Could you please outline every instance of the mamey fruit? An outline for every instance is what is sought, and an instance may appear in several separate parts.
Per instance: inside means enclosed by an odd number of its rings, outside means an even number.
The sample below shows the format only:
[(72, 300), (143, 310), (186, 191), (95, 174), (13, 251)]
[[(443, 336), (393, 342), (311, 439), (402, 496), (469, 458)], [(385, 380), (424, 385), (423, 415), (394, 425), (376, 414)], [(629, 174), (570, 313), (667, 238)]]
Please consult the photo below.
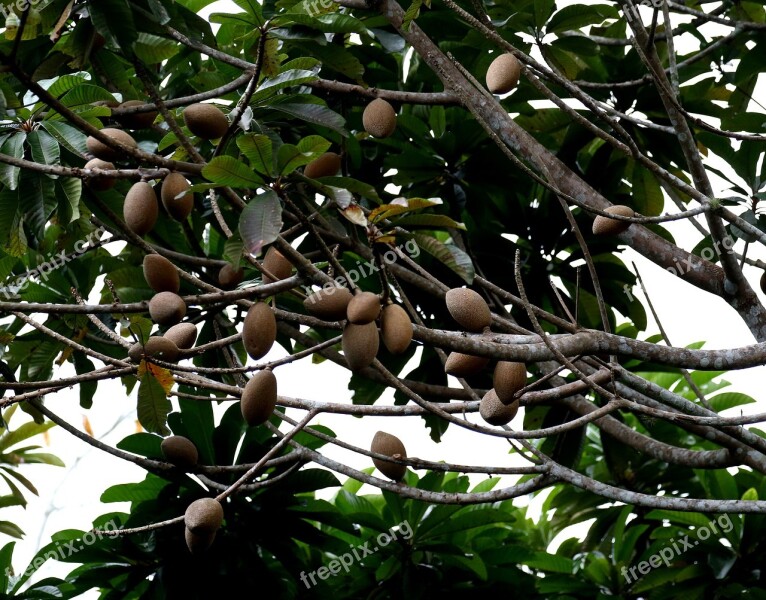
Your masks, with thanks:
[(377, 319), (381, 310), (381, 305), (379, 296), (371, 292), (358, 292), (350, 301), (347, 307), (346, 314), (348, 321), (355, 324), (364, 324), (369, 323)]
[(224, 516), (223, 508), (219, 502), (212, 498), (202, 498), (193, 502), (187, 507), (184, 517), (184, 522), (187, 529), (196, 534), (210, 534), (214, 533), (221, 527)]
[(445, 364), (445, 372), (450, 375), (457, 377), (466, 377), (475, 375), (483, 370), (489, 362), (489, 358), (455, 352), (449, 354)]
[[(131, 129), (143, 129), (151, 127), (158, 114), (156, 110), (153, 111), (128, 114), (117, 117), (117, 120), (125, 127)], [(119, 105), (119, 108), (129, 108), (139, 106), (143, 106), (145, 102), (138, 100), (129, 100)]]
[(143, 270), (145, 279), (151, 288), (156, 292), (169, 292), (178, 293), (180, 286), (180, 278), (178, 272), (172, 262), (166, 258), (158, 254), (148, 254), (144, 257), (143, 264)]
[(340, 286), (333, 286), (331, 287), (322, 289), (309, 295), (304, 301), (304, 307), (313, 315), (319, 318), (332, 321), (345, 319), (347, 307), (353, 297), (347, 288)]
[(193, 193), (189, 191), (190, 185), (184, 176), (179, 173), (171, 173), (164, 179), (161, 189), (161, 197), (163, 205), (170, 216), (178, 221), (185, 221), (193, 209), (194, 203), (194, 198)]
[(139, 236), (145, 236), (154, 226), (158, 216), (158, 203), (156, 195), (152, 187), (147, 182), (138, 182), (131, 187), (126, 196), (123, 207), (123, 212), (124, 220), (129, 229)]
[(254, 359), (259, 359), (266, 355), (272, 347), (276, 337), (277, 327), (276, 319), (273, 310), (266, 304), (262, 302), (257, 302), (249, 308), (244, 320), (242, 335), (242, 340), (245, 348), (249, 356)]
[(153, 297), (149, 303), (149, 312), (151, 317), (154, 322), (160, 325), (174, 325), (182, 320), (186, 313), (186, 305), (182, 298), (173, 292), (160, 292)]
[(143, 346), (139, 343), (134, 344), (129, 350), (128, 355), (134, 362), (138, 362), (145, 357), (149, 359), (154, 358), (168, 362), (177, 362), (180, 351), (173, 341), (162, 336), (151, 336)]
[(176, 345), (179, 350), (187, 350), (192, 348), (197, 338), (197, 329), (195, 325), (191, 323), (178, 323), (167, 330), (163, 337), (168, 340), (172, 341)]
[(503, 425), (508, 423), (514, 418), (518, 411), (519, 404), (518, 400), (507, 405), (503, 404), (499, 399), (494, 389), (490, 389), (481, 400), (479, 409), (481, 417), (488, 423), (492, 425)]
[(272, 246), (267, 251), (262, 262), (263, 268), (273, 275), (276, 279), (273, 278), (264, 272), (262, 276), (262, 280), (264, 284), (270, 283), (290, 277), (292, 273), (292, 265), (276, 248)]
[(277, 401), (277, 382), (276, 378), (271, 370), (263, 370), (256, 373), (247, 383), (242, 393), (240, 404), (243, 418), (250, 426), (256, 426), (265, 423), (271, 416)]
[[(631, 223), (626, 221), (621, 221), (598, 215), (594, 220), (592, 228), (593, 235), (617, 235), (625, 231), (630, 227)], [(626, 217), (634, 217), (635, 213), (632, 208), (624, 205), (615, 205), (607, 208), (603, 211), (608, 213)]]
[[(105, 191), (114, 187), (117, 181), (117, 178), (105, 177), (92, 177), (85, 180), (86, 184), (94, 191)], [(94, 158), (86, 163), (84, 167), (86, 169), (91, 169), (114, 170), (116, 166), (112, 163), (96, 158)]]
[(183, 114), (185, 124), (194, 135), (204, 139), (215, 139), (223, 137), (228, 129), (229, 125), (228, 121), (225, 115), (217, 106), (206, 103), (199, 103), (190, 105), (184, 109)]
[[(87, 137), (86, 144), (88, 151), (96, 157), (106, 161), (113, 161), (121, 157), (123, 153), (116, 149), (111, 148), (94, 137)], [(123, 130), (112, 128), (103, 128), (101, 133), (118, 142), (126, 146), (133, 148), (137, 148), (137, 144), (134, 138), (129, 134)]]
[(388, 351), (393, 354), (401, 354), (408, 348), (411, 342), (413, 334), (412, 322), (406, 312), (401, 306), (394, 304), (389, 304), (383, 308), (381, 315), (381, 336), (384, 344)]
[(495, 58), (489, 67), (486, 76), (486, 82), (488, 90), (492, 93), (500, 95), (508, 93), (517, 86), (520, 77), (521, 69), (520, 63), (516, 57), (511, 54), (504, 53)]
[(395, 131), (397, 122), (396, 113), (391, 105), (385, 99), (377, 98), (371, 101), (364, 110), (362, 119), (364, 128), (367, 132), (375, 137), (382, 138), (388, 137)]
[(494, 369), (493, 383), (496, 394), (499, 400), (504, 404), (510, 404), (514, 399), (514, 395), (526, 385), (526, 367), (525, 363), (503, 361), (499, 361)]
[(191, 467), (197, 464), (198, 460), (198, 450), (191, 440), (183, 436), (171, 436), (164, 439), (161, 444), (161, 450), (163, 455), (168, 462), (180, 467)]
[[(371, 451), (380, 454), (395, 458), (407, 458), (406, 450), (403, 443), (398, 437), (384, 432), (378, 431), (373, 438), (371, 445)], [(392, 463), (376, 458), (372, 458), (373, 462), (376, 468), (387, 477), (395, 481), (400, 481), (406, 473), (407, 468), (406, 465)]]
[(376, 357), (379, 346), (379, 336), (376, 324), (371, 322), (363, 325), (347, 324), (342, 335), (342, 345), (343, 353), (349, 367), (353, 372), (364, 368), (370, 365)]
[(220, 270), (218, 274), (218, 283), (220, 288), (226, 290), (231, 290), (236, 288), (239, 283), (241, 283), (244, 277), (244, 271), (242, 268), (236, 267), (230, 264), (225, 264)]
[(187, 546), (192, 554), (200, 554), (210, 548), (216, 536), (216, 532), (198, 534), (191, 531), (187, 528), (185, 528), (185, 539)]
[(304, 170), (304, 175), (309, 178), (315, 179), (328, 176), (333, 176), (337, 174), (341, 167), (341, 156), (334, 152), (326, 152), (308, 164)]
[(491, 312), (485, 300), (476, 291), (466, 288), (456, 288), (448, 291), (445, 296), (446, 305), (451, 315), (460, 326), (466, 330), (472, 332), (481, 332), (491, 324)]

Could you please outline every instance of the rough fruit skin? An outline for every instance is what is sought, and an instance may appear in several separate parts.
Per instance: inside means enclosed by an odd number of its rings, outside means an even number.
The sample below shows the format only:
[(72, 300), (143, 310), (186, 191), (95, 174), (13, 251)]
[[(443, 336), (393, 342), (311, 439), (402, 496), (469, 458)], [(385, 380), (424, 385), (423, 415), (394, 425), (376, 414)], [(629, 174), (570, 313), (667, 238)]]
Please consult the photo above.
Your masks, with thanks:
[(164, 338), (173, 342), (179, 350), (187, 350), (193, 347), (198, 334), (196, 326), (191, 323), (178, 323), (167, 330), (164, 334)]
[(163, 455), (168, 462), (180, 467), (191, 467), (197, 464), (198, 460), (198, 450), (191, 440), (183, 436), (171, 436), (164, 439), (161, 444), (161, 450)]
[(162, 336), (151, 336), (143, 348), (143, 353), (149, 359), (154, 358), (168, 362), (174, 362), (178, 361), (179, 351), (174, 342)]
[(185, 124), (193, 134), (203, 139), (217, 139), (223, 137), (228, 129), (229, 125), (228, 121), (224, 113), (215, 105), (204, 103), (200, 103), (190, 105), (184, 109), (183, 114)]
[(347, 307), (353, 297), (347, 288), (339, 286), (334, 286), (329, 288), (324, 288), (308, 296), (304, 302), (304, 306), (312, 315), (325, 320), (334, 321), (345, 319)]
[[(190, 185), (184, 176), (178, 173), (171, 173), (164, 179), (161, 189), (161, 198), (163, 205), (170, 216), (177, 221), (185, 221), (193, 209), (194, 203), (194, 196), (192, 192), (189, 192)], [(185, 192), (184, 196), (176, 197)]]
[(223, 508), (219, 502), (212, 498), (202, 498), (193, 502), (187, 507), (184, 517), (184, 522), (187, 528), (193, 533), (200, 535), (215, 533), (221, 526), (223, 522), (224, 514)]
[(141, 237), (145, 235), (152, 230), (158, 217), (158, 203), (156, 195), (152, 187), (147, 182), (138, 182), (131, 187), (125, 198), (123, 209), (123, 214), (125, 222), (129, 229), (137, 235)]
[(486, 82), (488, 90), (492, 93), (500, 95), (508, 93), (517, 86), (520, 77), (521, 69), (520, 63), (516, 57), (511, 54), (506, 53), (495, 58), (488, 69), (486, 76)]
[(379, 296), (371, 292), (359, 292), (350, 301), (347, 307), (346, 316), (350, 323), (357, 324), (364, 324), (369, 323), (377, 319), (381, 311), (381, 304)]
[(292, 273), (292, 265), (276, 248), (272, 246), (267, 251), (262, 262), (263, 268), (273, 274), (278, 279), (274, 279), (265, 273), (262, 274), (262, 280), (264, 284), (271, 283), (288, 278)]
[(188, 549), (193, 554), (201, 554), (210, 548), (216, 536), (216, 532), (210, 533), (204, 533), (198, 534), (191, 531), (187, 528), (185, 528), (185, 539)]
[[(119, 116), (117, 120), (125, 127), (129, 129), (145, 129), (151, 127), (158, 114), (157, 110), (147, 112), (135, 113)], [(119, 108), (129, 108), (137, 106), (142, 106), (147, 103), (140, 100), (129, 100), (119, 105)]]
[(362, 119), (364, 128), (371, 135), (378, 138), (386, 138), (393, 134), (396, 128), (397, 120), (396, 113), (391, 104), (382, 98), (377, 98), (368, 104), (363, 113)]
[[(399, 438), (385, 432), (378, 431), (373, 438), (371, 445), (371, 451), (375, 453), (397, 458), (407, 458), (405, 446)], [(376, 468), (387, 477), (395, 481), (400, 481), (405, 475), (408, 468), (404, 465), (387, 462), (377, 458), (372, 458), (373, 462)]]
[(240, 404), (243, 418), (250, 426), (260, 425), (269, 420), (276, 406), (277, 398), (277, 381), (272, 371), (268, 370), (263, 370), (256, 373), (247, 383), (242, 393)]
[(304, 175), (309, 178), (315, 179), (323, 177), (332, 176), (337, 174), (341, 167), (341, 156), (334, 152), (326, 152), (308, 164), (304, 170)]
[(494, 389), (499, 400), (504, 404), (509, 405), (514, 399), (514, 394), (523, 388), (526, 384), (526, 363), (503, 361), (499, 361), (496, 366), (494, 371), (493, 382)]
[(254, 359), (259, 359), (266, 355), (272, 347), (276, 337), (277, 329), (276, 319), (273, 310), (266, 304), (262, 302), (257, 302), (250, 307), (244, 319), (242, 337), (244, 346), (249, 356)]
[(466, 377), (478, 374), (485, 368), (489, 361), (489, 358), (460, 353), (456, 352), (452, 352), (448, 357), (445, 366), (445, 372), (450, 375), (457, 377)]
[(449, 290), (446, 294), (445, 299), (447, 307), (451, 315), (460, 326), (464, 329), (471, 332), (481, 332), (491, 324), (491, 313), (489, 307), (483, 298), (476, 291), (466, 288), (456, 288)]
[(381, 336), (384, 344), (388, 351), (393, 354), (400, 354), (406, 351), (412, 341), (413, 331), (412, 323), (407, 313), (401, 306), (394, 304), (390, 304), (383, 308), (381, 315)]
[(151, 317), (154, 322), (160, 325), (174, 325), (182, 320), (186, 313), (186, 305), (182, 298), (173, 292), (160, 292), (153, 297), (149, 303), (149, 312)]
[[(592, 228), (593, 235), (617, 235), (627, 230), (631, 224), (630, 222), (615, 220), (599, 215), (594, 220)], [(606, 208), (604, 212), (627, 217), (634, 217), (635, 213), (633, 209), (624, 205), (615, 205)]]
[(241, 283), (244, 277), (244, 270), (241, 268), (235, 267), (230, 264), (225, 264), (220, 270), (218, 274), (218, 284), (221, 289), (228, 290), (232, 290), (236, 288), (239, 283)]
[(129, 358), (134, 362), (138, 363), (143, 357), (144, 353), (144, 349), (142, 345), (137, 342), (130, 346), (128, 353)]
[[(98, 177), (94, 178), (89, 178), (85, 180), (89, 188), (95, 191), (105, 191), (111, 189), (116, 185), (117, 179), (109, 177)], [(115, 164), (96, 158), (94, 158), (86, 163), (84, 167), (86, 169), (90, 169), (115, 170)]]
[(349, 367), (353, 372), (367, 367), (372, 363), (376, 356), (379, 348), (379, 336), (376, 324), (371, 322), (363, 325), (347, 324), (342, 335), (342, 350)]
[(508, 405), (501, 403), (494, 389), (490, 389), (481, 400), (479, 410), (481, 417), (488, 423), (492, 425), (503, 425), (509, 423), (516, 415), (518, 411), (519, 403), (520, 402), (516, 401)]
[[(88, 151), (96, 157), (106, 161), (113, 161), (122, 157), (123, 153), (110, 147), (93, 137), (87, 137), (86, 144)], [(137, 148), (137, 144), (134, 138), (129, 134), (123, 130), (112, 128), (103, 128), (101, 133), (125, 145), (133, 148)]]
[(156, 292), (169, 292), (178, 293), (180, 286), (180, 278), (178, 272), (172, 262), (166, 258), (158, 254), (148, 254), (144, 257), (143, 264), (143, 270), (145, 279), (151, 288)]

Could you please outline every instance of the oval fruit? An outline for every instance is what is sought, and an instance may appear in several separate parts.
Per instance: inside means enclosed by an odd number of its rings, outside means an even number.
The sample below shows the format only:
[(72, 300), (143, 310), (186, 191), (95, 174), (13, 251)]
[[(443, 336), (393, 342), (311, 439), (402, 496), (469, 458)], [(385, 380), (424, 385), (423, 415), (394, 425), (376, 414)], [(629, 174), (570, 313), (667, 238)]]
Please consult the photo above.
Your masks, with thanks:
[(492, 93), (500, 95), (508, 93), (517, 86), (520, 77), (521, 69), (521, 65), (517, 58), (511, 54), (505, 53), (495, 58), (489, 67), (486, 76), (486, 82), (488, 90)]
[(504, 404), (510, 404), (514, 399), (514, 394), (526, 386), (526, 367), (525, 363), (504, 361), (499, 361), (495, 368), (493, 378), (493, 385), (498, 399)]
[(476, 291), (466, 288), (456, 288), (448, 291), (445, 296), (446, 305), (451, 315), (460, 326), (466, 330), (472, 332), (481, 332), (491, 324), (491, 313), (489, 307), (484, 299)]
[(180, 288), (180, 278), (178, 272), (172, 262), (163, 256), (156, 254), (148, 254), (144, 257), (143, 264), (143, 270), (145, 279), (151, 288), (156, 292), (170, 292), (177, 293)]
[(393, 354), (400, 354), (406, 351), (412, 341), (413, 331), (412, 323), (407, 313), (401, 306), (394, 304), (390, 304), (383, 308), (381, 315), (381, 336), (384, 344), (388, 351)]
[(276, 339), (277, 327), (276, 319), (273, 310), (266, 304), (262, 302), (257, 302), (249, 308), (244, 320), (242, 334), (242, 340), (245, 348), (249, 356), (254, 359), (260, 359), (268, 353)]
[(186, 313), (186, 305), (182, 298), (173, 292), (164, 291), (156, 294), (149, 302), (149, 312), (151, 317), (154, 322), (160, 325), (174, 325), (182, 320)]
[[(127, 114), (118, 116), (117, 119), (123, 126), (129, 129), (145, 129), (151, 127), (158, 115), (158, 111), (154, 110), (145, 112)], [(130, 108), (138, 106), (142, 106), (147, 103), (140, 100), (130, 100), (120, 104), (118, 108)]]
[[(630, 227), (631, 223), (626, 221), (621, 221), (598, 215), (594, 220), (592, 228), (593, 235), (617, 235), (625, 231)], [(614, 205), (605, 209), (604, 212), (626, 217), (634, 217), (635, 213), (633, 209), (624, 205)]]
[(342, 350), (349, 367), (353, 372), (367, 367), (372, 363), (376, 356), (379, 348), (379, 336), (376, 324), (373, 322), (360, 325), (348, 323), (344, 329), (342, 336)]
[[(384, 432), (378, 431), (373, 438), (371, 445), (371, 451), (375, 453), (380, 454), (394, 458), (407, 458), (406, 450), (404, 445), (398, 437)], [(372, 458), (373, 462), (376, 468), (387, 477), (395, 481), (400, 481), (405, 476), (407, 469), (406, 465), (388, 462), (377, 458)]]
[(138, 363), (143, 359), (144, 353), (144, 348), (141, 344), (137, 342), (130, 346), (128, 353), (129, 358), (134, 362)]
[(333, 286), (328, 288), (323, 288), (318, 291), (311, 294), (304, 301), (304, 306), (312, 315), (325, 320), (335, 321), (345, 319), (347, 307), (353, 297), (351, 293), (347, 288), (340, 286)]
[[(99, 177), (90, 177), (85, 180), (89, 188), (95, 191), (105, 191), (111, 189), (116, 185), (117, 179), (109, 177), (97, 176)], [(86, 169), (91, 169), (114, 170), (115, 166), (113, 163), (102, 160), (98, 158), (94, 158), (86, 163), (84, 167)]]
[(123, 209), (124, 220), (129, 229), (137, 235), (141, 237), (145, 235), (152, 230), (156, 222), (158, 215), (158, 203), (156, 195), (152, 187), (147, 182), (138, 182), (133, 185), (128, 192), (125, 198)]
[(192, 348), (197, 338), (197, 329), (195, 325), (187, 322), (188, 323), (179, 323), (169, 328), (163, 335), (164, 338), (173, 342), (179, 350), (188, 350)]
[(247, 383), (242, 393), (240, 404), (243, 419), (251, 426), (261, 425), (269, 420), (276, 406), (277, 400), (277, 379), (271, 370), (262, 370), (255, 374)]
[(174, 172), (168, 175), (163, 181), (160, 194), (163, 205), (170, 216), (177, 221), (185, 221), (193, 209), (194, 203), (194, 197), (193, 193), (189, 191), (190, 187), (189, 183), (183, 175)]
[[(124, 153), (107, 145), (92, 136), (87, 138), (86, 143), (88, 151), (96, 157), (106, 161), (113, 161), (119, 159)], [(126, 146), (133, 148), (137, 148), (137, 144), (134, 138), (129, 134), (121, 129), (111, 128), (103, 128), (101, 133)]]
[(186, 125), (193, 134), (203, 139), (217, 139), (223, 137), (228, 129), (229, 123), (225, 115), (217, 106), (206, 103), (199, 103), (190, 105), (184, 109), (183, 114), (184, 121)]
[(264, 272), (262, 275), (262, 280), (264, 284), (273, 283), (280, 280), (286, 279), (292, 275), (292, 265), (276, 248), (272, 246), (267, 251), (262, 262), (264, 269), (273, 275), (276, 279)]
[(228, 290), (233, 290), (243, 281), (244, 275), (244, 271), (242, 268), (236, 267), (230, 264), (225, 264), (220, 270), (218, 274), (218, 284), (221, 289)]
[(168, 462), (180, 467), (191, 467), (197, 464), (198, 460), (198, 450), (191, 440), (183, 436), (171, 436), (164, 439), (161, 443), (161, 450), (163, 455)]
[(358, 292), (350, 301), (347, 307), (346, 314), (348, 321), (355, 324), (365, 324), (376, 320), (381, 311), (381, 303), (378, 295), (371, 292)]
[(481, 400), (479, 410), (481, 417), (488, 423), (492, 425), (503, 425), (508, 423), (517, 415), (519, 404), (518, 400), (507, 405), (503, 404), (499, 399), (494, 389), (490, 389)]
[(212, 498), (201, 498), (191, 503), (187, 508), (185, 512), (184, 519), (185, 526), (193, 533), (200, 534), (211, 534), (216, 532), (221, 526), (223, 522), (224, 514), (223, 508), (219, 502)]
[(332, 176), (337, 174), (341, 167), (341, 156), (334, 152), (326, 152), (306, 165), (304, 171), (304, 175), (309, 178), (315, 179), (323, 177)]
[(383, 138), (389, 137), (395, 131), (397, 122), (396, 113), (391, 104), (381, 98), (376, 98), (366, 106), (362, 118), (364, 129), (374, 137)]
[(210, 548), (216, 536), (216, 532), (208, 533), (195, 533), (185, 527), (185, 540), (189, 551), (193, 554), (201, 554)]
[(478, 374), (485, 368), (489, 361), (489, 358), (455, 352), (449, 354), (445, 364), (445, 372), (450, 375), (457, 377), (466, 377)]
[(179, 355), (179, 351), (174, 342), (162, 336), (151, 336), (147, 341), (143, 348), (143, 354), (149, 359), (153, 358), (168, 362), (177, 362)]

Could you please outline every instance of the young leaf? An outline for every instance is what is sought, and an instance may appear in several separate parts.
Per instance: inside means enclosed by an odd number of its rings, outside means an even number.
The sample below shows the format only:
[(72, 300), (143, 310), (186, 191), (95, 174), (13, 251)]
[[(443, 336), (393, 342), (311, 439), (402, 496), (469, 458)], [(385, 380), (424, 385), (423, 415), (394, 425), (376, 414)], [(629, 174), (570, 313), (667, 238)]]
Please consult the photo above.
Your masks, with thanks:
[(239, 230), (245, 250), (252, 255), (257, 255), (263, 246), (270, 244), (277, 238), (282, 227), (282, 208), (278, 197), (274, 191), (268, 189), (266, 192), (252, 199), (245, 208), (240, 217)]

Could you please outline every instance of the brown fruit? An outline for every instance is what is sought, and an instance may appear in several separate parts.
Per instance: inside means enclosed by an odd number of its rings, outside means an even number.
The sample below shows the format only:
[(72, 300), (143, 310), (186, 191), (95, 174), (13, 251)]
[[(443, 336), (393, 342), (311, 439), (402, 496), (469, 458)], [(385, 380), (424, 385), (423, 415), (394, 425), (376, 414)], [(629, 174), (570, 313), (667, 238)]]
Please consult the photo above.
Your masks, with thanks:
[(189, 191), (190, 185), (184, 176), (179, 173), (171, 173), (164, 179), (161, 189), (161, 198), (163, 205), (170, 216), (177, 221), (185, 221), (193, 209), (194, 203), (194, 197), (193, 193)]
[(328, 176), (333, 176), (337, 174), (341, 167), (341, 156), (334, 152), (326, 152), (308, 164), (304, 170), (304, 175), (309, 178), (315, 179)]
[(261, 425), (269, 420), (276, 406), (277, 400), (277, 382), (276, 378), (271, 370), (263, 370), (256, 373), (247, 383), (242, 393), (240, 404), (243, 419), (251, 426)]
[(186, 322), (187, 323), (179, 323), (169, 328), (164, 334), (164, 338), (173, 342), (179, 350), (187, 350), (192, 348), (197, 338), (197, 329), (194, 324)]
[(148, 254), (144, 257), (143, 264), (143, 270), (145, 279), (151, 288), (156, 292), (169, 292), (178, 293), (180, 286), (180, 278), (178, 272), (172, 262), (166, 258), (158, 254)]
[[(95, 191), (105, 191), (114, 187), (117, 181), (117, 178), (105, 177), (92, 177), (85, 180), (89, 188)], [(86, 169), (91, 169), (114, 170), (116, 166), (112, 163), (96, 158), (94, 158), (86, 163), (84, 167)]]
[(333, 321), (345, 319), (347, 307), (353, 297), (347, 288), (340, 286), (333, 286), (331, 287), (322, 289), (309, 295), (304, 301), (304, 306), (312, 315), (325, 320)]
[(455, 352), (451, 352), (448, 357), (445, 364), (445, 372), (450, 375), (457, 377), (466, 377), (478, 374), (485, 368), (489, 361), (489, 358)]
[(228, 290), (233, 290), (243, 281), (244, 275), (244, 271), (242, 268), (236, 267), (230, 264), (225, 264), (220, 270), (218, 274), (218, 284), (221, 289)]
[(350, 301), (347, 307), (346, 314), (348, 321), (355, 324), (365, 324), (376, 320), (381, 311), (381, 304), (379, 296), (371, 292), (358, 292)]
[[(145, 129), (151, 127), (158, 115), (158, 111), (154, 110), (152, 111), (128, 114), (117, 117), (117, 120), (125, 127), (129, 129)], [(146, 102), (139, 100), (129, 100), (119, 105), (119, 108), (129, 108), (139, 106), (143, 106)]]
[(447, 307), (451, 315), (460, 326), (466, 330), (472, 332), (481, 332), (491, 324), (491, 312), (485, 300), (476, 292), (467, 288), (457, 288), (449, 290), (446, 294), (445, 299)]
[(228, 121), (225, 115), (217, 106), (206, 103), (199, 103), (190, 105), (184, 109), (183, 114), (184, 121), (186, 125), (193, 134), (203, 139), (217, 139), (223, 137), (228, 129), (229, 125)]
[[(621, 221), (598, 215), (594, 220), (592, 228), (593, 235), (617, 235), (625, 231), (630, 227), (631, 223), (626, 221)], [(613, 205), (603, 211), (612, 214), (628, 217), (634, 217), (635, 213), (633, 209), (624, 205)]]
[[(371, 445), (371, 451), (380, 454), (395, 458), (407, 458), (406, 450), (404, 445), (398, 437), (384, 432), (378, 431), (373, 438)], [(387, 477), (395, 481), (399, 481), (405, 476), (407, 469), (406, 465), (392, 463), (376, 458), (372, 458), (373, 462), (376, 468)]]
[(262, 262), (264, 269), (274, 275), (275, 279), (265, 273), (261, 276), (264, 284), (270, 283), (290, 277), (292, 273), (292, 265), (276, 248), (272, 246), (267, 251)]
[(268, 353), (276, 339), (277, 327), (276, 319), (273, 310), (266, 304), (262, 302), (257, 302), (249, 308), (244, 320), (242, 334), (242, 340), (245, 348), (249, 356), (254, 359), (260, 359)]
[(386, 138), (393, 134), (396, 128), (397, 120), (396, 113), (392, 106), (385, 99), (377, 98), (368, 104), (363, 113), (362, 119), (364, 128), (367, 132), (375, 137), (382, 138)]
[(171, 436), (164, 439), (161, 444), (161, 450), (163, 455), (168, 462), (180, 467), (191, 467), (197, 464), (198, 460), (198, 450), (191, 440), (183, 436)]
[(489, 67), (486, 76), (486, 84), (488, 89), (491, 93), (500, 95), (508, 93), (517, 86), (520, 77), (521, 69), (520, 63), (516, 57), (511, 54), (504, 53), (495, 58)]
[(504, 361), (499, 361), (494, 369), (493, 383), (496, 394), (499, 400), (504, 404), (510, 404), (514, 399), (514, 394), (526, 386), (526, 367), (525, 363)]
[(143, 358), (144, 354), (144, 348), (141, 344), (137, 342), (130, 346), (128, 353), (129, 358), (134, 362), (138, 363)]
[(129, 229), (139, 236), (143, 236), (153, 229), (159, 213), (157, 197), (152, 187), (147, 182), (138, 182), (133, 185), (128, 192), (125, 198), (123, 209), (123, 214), (125, 222)]
[(761, 275), (760, 282), (760, 287), (763, 293), (766, 294), (766, 271), (763, 271), (765, 272)]
[(516, 401), (508, 405), (503, 404), (499, 399), (494, 389), (490, 389), (481, 400), (479, 410), (481, 417), (488, 423), (492, 425), (503, 425), (508, 423), (514, 418), (518, 411), (519, 403), (520, 402)]
[(379, 348), (379, 336), (377, 326), (373, 321), (369, 323), (361, 325), (348, 323), (344, 329), (342, 336), (342, 345), (343, 353), (349, 367), (353, 372), (367, 367), (372, 363), (376, 356)]
[[(88, 151), (96, 157), (106, 161), (113, 161), (122, 157), (124, 153), (118, 150), (111, 148), (94, 137), (87, 137), (86, 144)], [(123, 130), (112, 128), (103, 128), (101, 133), (126, 146), (133, 148), (137, 148), (137, 144), (134, 138), (129, 134)]]
[(149, 312), (151, 317), (154, 322), (160, 325), (173, 325), (181, 321), (186, 313), (186, 305), (182, 298), (173, 292), (164, 291), (156, 294), (149, 302)]
[(216, 536), (216, 532), (208, 533), (195, 533), (185, 527), (185, 539), (187, 546), (192, 554), (199, 554), (203, 553), (210, 548)]
[(381, 336), (384, 344), (388, 351), (393, 354), (400, 354), (406, 351), (412, 341), (413, 331), (412, 323), (407, 313), (401, 306), (394, 304), (389, 304), (383, 308), (381, 315)]
[(168, 362), (176, 362), (180, 353), (174, 342), (162, 336), (151, 336), (143, 348), (143, 352), (148, 359), (154, 358)]
[(184, 520), (187, 529), (196, 534), (213, 534), (220, 528), (223, 522), (224, 514), (223, 508), (219, 502), (212, 498), (201, 498), (191, 503), (185, 511)]

